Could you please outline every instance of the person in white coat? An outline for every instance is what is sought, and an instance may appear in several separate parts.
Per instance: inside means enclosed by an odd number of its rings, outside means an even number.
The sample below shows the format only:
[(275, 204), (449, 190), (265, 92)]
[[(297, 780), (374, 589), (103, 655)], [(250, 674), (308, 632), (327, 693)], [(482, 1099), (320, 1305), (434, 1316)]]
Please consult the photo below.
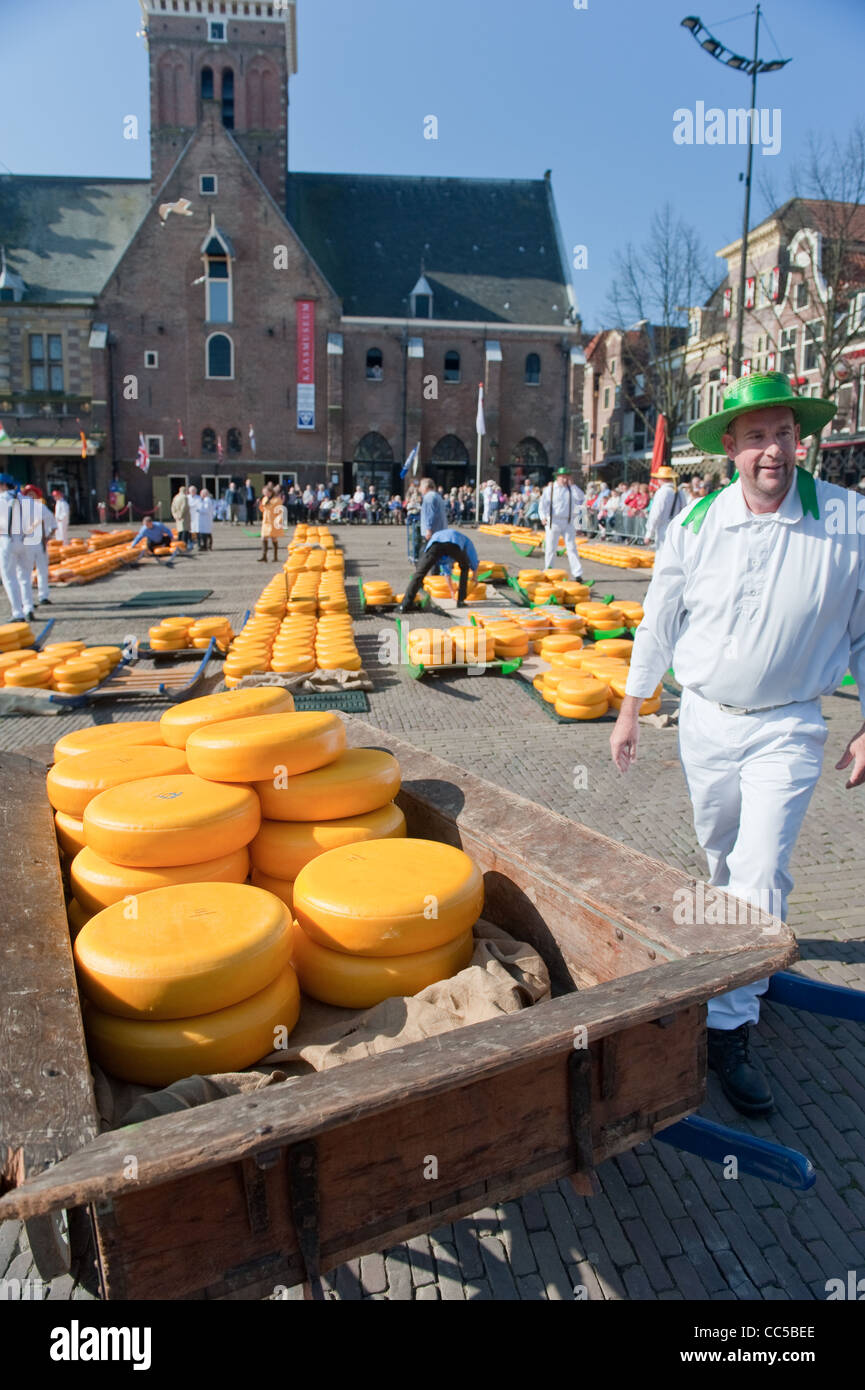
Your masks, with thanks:
[(559, 539), (564, 539), (572, 577), (575, 581), (582, 577), (582, 566), (576, 546), (576, 525), (586, 498), (584, 492), (572, 482), (570, 470), (563, 467), (558, 469), (552, 482), (546, 485), (542, 492), (538, 512), (541, 521), (545, 528), (545, 569), (552, 569), (557, 555)]
[(26, 526), (28, 547), (32, 547), (32, 554), (37, 576), (38, 589), (37, 604), (50, 604), (49, 563), (47, 549), (47, 539), (58, 530), (56, 518), (33, 487), (28, 485), (21, 492), (29, 501), (27, 522)]
[(200, 498), (196, 485), (190, 485), (187, 489), (187, 496), (189, 507), (189, 537), (190, 545), (197, 544), (199, 549), (202, 549), (199, 538), (199, 524)]
[(67, 545), (69, 541), (70, 508), (62, 489), (56, 488), (51, 492), (55, 502), (54, 514), (57, 538), (63, 546)]
[(33, 615), (32, 579), (33, 553), (32, 544), (25, 541), (31, 518), (32, 501), (19, 496), (15, 479), (10, 474), (1, 474), (0, 479), (0, 577), (11, 607), (11, 621), (32, 621)]
[[(670, 528), (656, 561), (635, 643), (625, 695), (611, 739), (611, 754), (623, 773), (636, 758), (640, 701), (651, 695), (671, 664), (683, 689), (679, 721), (679, 751), (693, 807), (695, 827), (716, 891), (711, 921), (717, 921), (718, 897), (726, 907), (721, 920), (741, 920), (742, 903), (726, 902), (727, 894), (759, 910), (755, 921), (766, 931), (764, 911), (784, 920), (793, 882), (788, 867), (821, 768), (827, 733), (820, 701), (835, 690), (850, 667), (865, 717), (865, 500), (796, 466), (798, 440), (819, 432), (836, 412), (831, 401), (795, 395), (786, 375), (773, 371), (740, 378), (725, 391), (722, 411), (694, 424), (688, 432), (696, 447), (711, 455), (724, 451), (738, 469), (730, 483), (694, 503)], [(749, 1027), (759, 1020), (759, 997), (769, 985), (765, 979), (708, 1001), (708, 1059), (730, 1101), (746, 1115), (767, 1114), (774, 1102), (766, 1077), (749, 1051)], [(834, 765), (848, 770), (847, 788), (865, 785), (865, 722)]]
[(656, 478), (662, 483), (652, 498), (647, 515), (645, 542), (648, 546), (654, 543), (658, 549), (662, 545), (670, 523), (681, 507), (681, 502), (675, 485), (676, 475), (671, 467), (664, 465), (657, 470)]
[(212, 550), (212, 538), (215, 507), (214, 501), (207, 488), (202, 488), (197, 500), (198, 504), (197, 508), (198, 520), (198, 542), (200, 550)]

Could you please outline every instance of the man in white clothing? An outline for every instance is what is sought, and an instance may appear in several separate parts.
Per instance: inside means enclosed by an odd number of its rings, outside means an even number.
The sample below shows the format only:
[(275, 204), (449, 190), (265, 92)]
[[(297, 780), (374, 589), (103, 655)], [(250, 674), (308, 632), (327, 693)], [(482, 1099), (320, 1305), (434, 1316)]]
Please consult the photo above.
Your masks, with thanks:
[(22, 495), (29, 499), (29, 504), (26, 528), (28, 548), (32, 547), (32, 554), (37, 574), (38, 588), (37, 604), (51, 604), (50, 593), (48, 555), (46, 545), (48, 537), (56, 532), (57, 524), (55, 516), (43, 501), (37, 490), (31, 484), (22, 488)]
[[(712, 885), (784, 919), (792, 884), (788, 866), (822, 763), (827, 731), (821, 712), (820, 696), (834, 692), (850, 666), (865, 716), (865, 500), (796, 466), (796, 444), (821, 429), (836, 412), (833, 402), (795, 395), (785, 374), (774, 372), (743, 377), (726, 390), (722, 411), (690, 427), (691, 442), (709, 454), (724, 450), (738, 470), (730, 484), (696, 502), (671, 526), (658, 555), (635, 642), (625, 696), (611, 740), (612, 757), (623, 773), (636, 758), (639, 707), (672, 663), (683, 689), (679, 725), (680, 755), (694, 809), (696, 835), (706, 854)], [(745, 1114), (766, 1114), (774, 1104), (766, 1078), (749, 1053), (748, 1030), (759, 1018), (759, 998), (769, 983), (764, 979), (708, 1001), (709, 1061), (730, 1100)], [(849, 769), (847, 788), (865, 784), (865, 723), (835, 763), (838, 770)]]
[(559, 539), (564, 538), (572, 578), (576, 580), (582, 577), (582, 566), (576, 546), (576, 527), (585, 498), (583, 491), (572, 483), (569, 469), (563, 467), (558, 469), (552, 482), (543, 489), (538, 510), (539, 517), (545, 528), (545, 569), (553, 568), (557, 553)]
[(57, 488), (52, 491), (52, 496), (55, 501), (54, 513), (57, 529), (57, 538), (62, 545), (67, 545), (69, 540), (70, 507), (61, 489)]
[(660, 480), (660, 485), (653, 497), (647, 514), (645, 541), (647, 545), (655, 544), (660, 549), (671, 521), (676, 513), (678, 500), (675, 482), (675, 473), (671, 467), (664, 465), (658, 469), (655, 477)]
[(16, 480), (10, 474), (1, 474), (0, 479), (0, 576), (10, 604), (12, 621), (30, 621), (33, 617), (32, 579), (33, 553), (32, 545), (26, 543), (26, 537), (32, 518), (32, 500), (19, 497)]

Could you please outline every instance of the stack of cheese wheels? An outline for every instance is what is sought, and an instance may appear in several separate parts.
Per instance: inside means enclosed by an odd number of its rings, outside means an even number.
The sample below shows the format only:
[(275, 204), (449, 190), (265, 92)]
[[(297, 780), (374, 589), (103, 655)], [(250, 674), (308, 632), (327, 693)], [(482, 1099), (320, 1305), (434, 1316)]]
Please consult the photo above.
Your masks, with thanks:
[(25, 647), (32, 647), (35, 641), (35, 636), (29, 623), (24, 621), (0, 624), (0, 653), (10, 652)]
[(193, 641), (190, 634), (195, 618), (179, 615), (163, 618), (161, 622), (149, 629), (149, 639), (152, 649), (156, 651), (172, 651), (186, 649), (192, 647)]
[(586, 626), (584, 618), (574, 613), (567, 613), (560, 610), (558, 612), (552, 611), (549, 615), (549, 620), (555, 632), (565, 634), (581, 634), (585, 632)]
[(284, 1044), (299, 1017), (300, 997), (296, 974), (290, 963), (291, 943), (290, 916), (284, 904), (272, 894), (246, 884), (196, 882), (151, 889), (134, 898), (134, 915), (129, 904), (117, 902), (94, 915), (77, 934), (74, 951), (81, 990), (87, 1001), (83, 1017), (91, 1055), (108, 1072), (121, 1079), (148, 1085), (165, 1086), (192, 1074), (232, 1071), (247, 1067)]
[(346, 741), (345, 726), (335, 713), (323, 712), (274, 713), (207, 724), (188, 735), (186, 753), (191, 773), (215, 783), (248, 783), (277, 781), (322, 767), (336, 759), (344, 750)]
[(446, 630), (431, 628), (415, 628), (408, 631), (407, 642), (408, 660), (413, 665), (433, 666), (453, 664), (455, 657), (454, 642)]
[(423, 581), (423, 588), (434, 598), (452, 598), (456, 592), (448, 575), (427, 575)]
[(463, 851), (441, 843), (409, 838), (389, 838), (344, 845), (309, 861), (299, 872), (294, 887), (294, 930), (293, 961), (304, 992), (325, 1003), (352, 1008), (370, 1008), (387, 998), (411, 995), (466, 968), (473, 954), (472, 930), (483, 905), (483, 879), (476, 865)]
[(245, 676), (270, 669), (272, 650), (280, 620), (274, 616), (262, 614), (251, 617), (240, 632), (232, 641), (225, 659), (223, 673), (226, 686), (233, 687)]
[(540, 645), (540, 656), (545, 660), (550, 660), (555, 656), (560, 655), (568, 651), (581, 649), (583, 644), (580, 635), (555, 632), (543, 638)]
[(315, 636), (317, 621), (313, 614), (286, 614), (276, 636), (271, 655), (271, 669), (277, 672), (296, 673), (312, 672), (316, 669), (315, 648)]
[(639, 603), (635, 601), (625, 600), (616, 600), (616, 606), (623, 614), (628, 627), (633, 631), (643, 619), (644, 613), (643, 606)]
[[(627, 671), (621, 674), (608, 676), (607, 681), (610, 692), (610, 706), (617, 710), (621, 709), (622, 703), (626, 693)], [(660, 683), (651, 696), (643, 700), (639, 708), (639, 715), (645, 715), (656, 713), (661, 707), (662, 687)]]
[(225, 652), (228, 648), (234, 636), (228, 618), (223, 616), (201, 618), (194, 620), (188, 630), (188, 634), (192, 646), (204, 650), (209, 645), (211, 638), (216, 638), (217, 646)]
[(393, 604), (396, 600), (391, 586), (388, 581), (363, 581), (363, 589), (364, 599), (367, 607)]
[(327, 764), (302, 772), (255, 783), (263, 814), (261, 829), (249, 848), (253, 866), (252, 882), (277, 894), (291, 907), (294, 880), (305, 863), (332, 848), (373, 839), (405, 836), (405, 818), (392, 801), (400, 787), (400, 771), (396, 758), (381, 749), (349, 749)]
[(52, 685), (52, 677), (55, 663), (44, 657), (40, 657), (36, 652), (30, 652), (27, 658), (7, 666), (4, 672), (4, 684), (9, 687), (51, 689)]
[(353, 636), (352, 621), (348, 614), (335, 611), (329, 614), (323, 612), (318, 620), (315, 637), (315, 653), (318, 668), (330, 671), (340, 669), (354, 671), (361, 670), (362, 663)]
[(34, 661), (36, 654), (33, 649), (14, 649), (0, 653), (0, 686), (6, 684), (15, 685), (20, 683), (13, 679), (7, 682), (7, 675), (11, 675), (17, 667), (23, 664), (28, 665)]
[(569, 607), (573, 607), (576, 603), (590, 601), (591, 591), (590, 586), (580, 581), (566, 580), (562, 582), (563, 602)]
[(504, 563), (480, 560), (478, 564), (477, 575), (482, 581), (495, 583), (506, 582), (508, 577), (508, 572), (507, 567)]
[(603, 635), (604, 631), (614, 631), (627, 626), (624, 613), (613, 604), (606, 604), (598, 602), (588, 602), (576, 604), (576, 612), (583, 616), (589, 629), (594, 633)]
[(607, 713), (609, 706), (609, 689), (605, 682), (588, 673), (576, 672), (562, 676), (557, 685), (554, 707), (557, 714), (564, 717), (580, 720), (590, 720), (602, 717)]
[(483, 627), (472, 624), (447, 628), (447, 633), (453, 642), (455, 662), (459, 664), (485, 664), (495, 659), (495, 645), (493, 636)]

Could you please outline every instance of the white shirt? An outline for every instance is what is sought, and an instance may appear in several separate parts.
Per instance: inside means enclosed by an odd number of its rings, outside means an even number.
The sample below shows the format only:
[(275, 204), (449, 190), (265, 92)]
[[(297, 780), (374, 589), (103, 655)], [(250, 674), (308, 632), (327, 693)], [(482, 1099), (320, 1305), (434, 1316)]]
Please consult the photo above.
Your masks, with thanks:
[(201, 498), (199, 493), (187, 494), (187, 500), (189, 505), (190, 515), (190, 530), (199, 531), (199, 517), (201, 506)]
[(197, 503), (197, 512), (198, 530), (200, 534), (212, 534), (214, 511), (214, 501), (212, 497), (204, 498), (200, 495), (192, 500)]
[(54, 514), (57, 523), (61, 524), (69, 520), (70, 510), (69, 504), (65, 498), (58, 498), (55, 503)]
[(585, 494), (574, 484), (565, 485), (555, 480), (544, 488), (539, 505), (539, 517), (544, 525), (568, 526), (576, 524), (579, 510), (585, 500)]
[(25, 528), (25, 518), (23, 504), (24, 499), (9, 491), (0, 493), (0, 538), (14, 538), (21, 539)]
[(839, 486), (815, 479), (819, 519), (803, 512), (796, 475), (778, 511), (760, 515), (749, 511), (738, 479), (713, 500), (696, 535), (682, 524), (691, 510), (676, 517), (656, 558), (653, 577), (644, 603), (645, 617), (637, 629), (626, 694), (648, 698), (672, 664), (678, 682), (712, 701), (742, 708), (760, 708), (797, 701), (810, 701), (835, 691), (849, 667), (858, 685), (861, 706), (865, 714), (865, 499)]

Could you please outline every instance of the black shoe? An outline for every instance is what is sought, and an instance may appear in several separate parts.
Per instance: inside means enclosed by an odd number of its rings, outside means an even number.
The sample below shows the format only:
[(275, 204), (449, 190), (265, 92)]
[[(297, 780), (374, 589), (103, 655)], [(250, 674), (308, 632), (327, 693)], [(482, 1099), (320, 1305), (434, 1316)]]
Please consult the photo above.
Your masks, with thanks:
[(34, 613), (32, 609), (25, 614), (25, 620), (28, 622), (32, 622), (34, 619)]
[(46, 604), (50, 606), (51, 602), (50, 598), (39, 599), (38, 602), (39, 606), (46, 605)]
[(741, 1113), (751, 1116), (767, 1114), (774, 1109), (774, 1099), (764, 1072), (750, 1053), (748, 1023), (731, 1030), (708, 1029), (708, 1065), (718, 1076), (725, 1094), (731, 1102)]

